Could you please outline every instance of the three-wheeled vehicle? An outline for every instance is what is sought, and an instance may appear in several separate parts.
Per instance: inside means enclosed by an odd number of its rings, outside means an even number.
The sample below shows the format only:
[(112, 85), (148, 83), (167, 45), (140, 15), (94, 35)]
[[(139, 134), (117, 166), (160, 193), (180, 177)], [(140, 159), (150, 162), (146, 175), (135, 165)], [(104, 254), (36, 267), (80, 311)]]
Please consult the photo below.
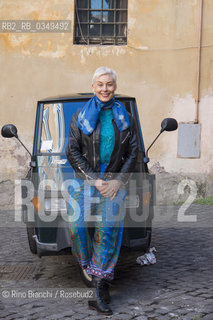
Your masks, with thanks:
[[(26, 224), (29, 243), (31, 252), (40, 256), (46, 255), (61, 254), (71, 251), (71, 242), (69, 230), (68, 209), (68, 187), (72, 182), (74, 176), (74, 172), (67, 159), (65, 154), (65, 150), (68, 142), (69, 127), (72, 115), (86, 103), (93, 95), (84, 93), (67, 96), (69, 97), (59, 97), (49, 98), (38, 101), (35, 124), (33, 148), (32, 155), (18, 138), (16, 126), (10, 124), (2, 127), (2, 135), (7, 138), (16, 137), (30, 154), (31, 158), (30, 164), (30, 168), (25, 179), (22, 179), (22, 206), (23, 220)], [(144, 146), (140, 122), (135, 98), (122, 95), (116, 95), (116, 99), (123, 103), (128, 112), (132, 114), (135, 120), (139, 150), (137, 161), (134, 169), (126, 186), (127, 194), (125, 201), (125, 211), (124, 228), (122, 245), (127, 247), (138, 246), (144, 251), (147, 251), (150, 245), (152, 229), (152, 224), (155, 194), (155, 177), (149, 173), (147, 163), (149, 160), (146, 152)], [(177, 123), (175, 119), (167, 118), (162, 121), (161, 126), (161, 130), (158, 136), (164, 131), (171, 131), (177, 129)], [(91, 278), (86, 272), (81, 270), (81, 276), (86, 284), (90, 286)]]

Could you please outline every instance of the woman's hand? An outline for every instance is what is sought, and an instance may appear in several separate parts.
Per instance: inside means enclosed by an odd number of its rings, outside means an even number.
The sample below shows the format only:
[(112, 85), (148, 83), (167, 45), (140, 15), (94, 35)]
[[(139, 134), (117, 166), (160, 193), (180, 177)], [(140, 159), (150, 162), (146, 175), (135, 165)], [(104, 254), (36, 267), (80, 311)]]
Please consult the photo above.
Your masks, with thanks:
[(95, 182), (95, 186), (100, 192), (104, 197), (109, 198), (112, 200), (114, 199), (119, 189), (121, 184), (119, 180), (114, 180), (106, 181), (99, 179), (98, 178)]
[(95, 186), (98, 190), (99, 191), (101, 192), (103, 188), (103, 184), (105, 181), (99, 178), (95, 180), (95, 185), (94, 183)]

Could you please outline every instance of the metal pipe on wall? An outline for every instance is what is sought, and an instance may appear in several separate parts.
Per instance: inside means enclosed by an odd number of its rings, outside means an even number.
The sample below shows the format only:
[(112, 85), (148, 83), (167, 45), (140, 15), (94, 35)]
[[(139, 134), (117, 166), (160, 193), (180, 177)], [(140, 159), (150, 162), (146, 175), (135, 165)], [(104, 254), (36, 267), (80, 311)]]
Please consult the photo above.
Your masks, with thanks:
[(196, 124), (199, 123), (199, 111), (200, 93), (200, 73), (201, 57), (201, 53), (202, 35), (202, 29), (203, 11), (203, 0), (200, 0), (200, 20), (199, 37), (198, 54), (198, 63), (197, 80), (196, 97), (196, 110), (194, 123)]

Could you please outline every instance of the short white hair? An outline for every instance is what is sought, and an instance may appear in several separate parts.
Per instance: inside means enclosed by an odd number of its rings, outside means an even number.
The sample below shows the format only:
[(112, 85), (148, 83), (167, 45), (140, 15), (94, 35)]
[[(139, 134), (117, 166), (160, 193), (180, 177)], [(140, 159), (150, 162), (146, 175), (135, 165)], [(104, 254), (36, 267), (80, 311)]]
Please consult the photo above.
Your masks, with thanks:
[(100, 66), (102, 67), (97, 68), (93, 76), (92, 80), (92, 84), (94, 84), (94, 83), (98, 77), (100, 77), (102, 75), (106, 74), (110, 74), (112, 77), (115, 83), (116, 83), (117, 79), (117, 75), (115, 71), (112, 69), (104, 66)]

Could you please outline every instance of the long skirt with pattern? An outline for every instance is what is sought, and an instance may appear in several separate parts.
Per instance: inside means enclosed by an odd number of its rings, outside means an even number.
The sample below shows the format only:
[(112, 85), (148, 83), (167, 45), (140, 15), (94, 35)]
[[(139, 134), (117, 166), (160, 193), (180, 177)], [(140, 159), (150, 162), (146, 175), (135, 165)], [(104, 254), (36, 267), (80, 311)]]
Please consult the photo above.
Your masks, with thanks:
[[(82, 268), (87, 270), (88, 273), (105, 279), (112, 280), (114, 276), (114, 271), (119, 255), (122, 241), (124, 217), (124, 200), (127, 192), (124, 189), (120, 188), (116, 196), (113, 200), (103, 197), (95, 187), (88, 184), (84, 181), (77, 178), (74, 182), (70, 191), (69, 212), (69, 222), (72, 244), (72, 250)], [(94, 231), (93, 237), (89, 234), (88, 227), (92, 224)]]

